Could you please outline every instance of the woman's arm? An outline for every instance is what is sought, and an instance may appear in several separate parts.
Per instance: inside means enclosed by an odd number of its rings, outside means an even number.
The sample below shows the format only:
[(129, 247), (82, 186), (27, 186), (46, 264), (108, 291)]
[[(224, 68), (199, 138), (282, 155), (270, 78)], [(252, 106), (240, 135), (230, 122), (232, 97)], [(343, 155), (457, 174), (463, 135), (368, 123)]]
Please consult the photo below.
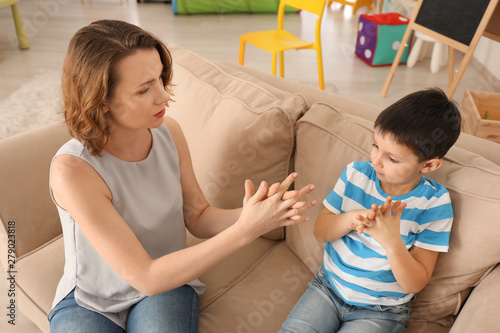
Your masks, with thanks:
[(195, 237), (202, 238), (209, 238), (219, 233), (235, 222), (241, 214), (241, 209), (225, 210), (210, 206), (203, 193), (196, 179), (188, 146), (181, 128), (175, 120), (169, 117), (165, 117), (165, 123), (173, 139), (177, 149), (179, 157), (179, 162), (181, 173), (181, 186), (183, 194), (183, 208), (185, 223), (188, 229)]
[[(279, 227), (298, 223), (308, 219), (298, 215), (309, 206), (302, 202), (296, 202), (296, 198), (283, 199), (287, 188), (292, 184), (294, 177), (288, 176), (275, 194), (268, 197), (268, 188), (264, 181), (255, 193), (250, 181), (245, 182), (244, 208), (223, 213), (222, 221), (200, 229), (202, 233), (217, 235), (197, 245), (154, 259), (149, 256), (133, 232), (111, 203), (111, 193), (99, 174), (85, 161), (70, 155), (61, 155), (54, 159), (51, 170), (50, 183), (53, 194), (58, 205), (69, 212), (92, 245), (117, 274), (135, 288), (146, 295), (155, 295), (188, 283), (209, 270), (217, 264), (264, 233)], [(198, 225), (218, 210), (211, 210), (202, 196), (200, 206), (195, 205), (195, 212), (188, 221)], [(193, 194), (201, 194), (198, 184), (182, 175), (182, 187), (188, 186), (187, 202), (193, 205), (196, 201)], [(303, 208), (296, 210), (291, 208), (298, 205)]]
[[(108, 264), (126, 281), (136, 289), (147, 295), (155, 295), (185, 284), (198, 277), (239, 249), (248, 244), (260, 235), (278, 227), (297, 223), (306, 219), (290, 220), (296, 211), (289, 209), (296, 201), (292, 199), (282, 200), (283, 190), (266, 199), (268, 189), (265, 183), (260, 186), (256, 193), (252, 195), (253, 187), (248, 180), (245, 185), (245, 203), (237, 222), (215, 236), (200, 244), (154, 259), (146, 252), (128, 225), (117, 212), (111, 202), (111, 193), (104, 182), (93, 168), (86, 162), (76, 157), (68, 155), (55, 157), (51, 171), (51, 187), (57, 204), (70, 213), (92, 245)], [(288, 186), (293, 182), (292, 176), (283, 181)]]

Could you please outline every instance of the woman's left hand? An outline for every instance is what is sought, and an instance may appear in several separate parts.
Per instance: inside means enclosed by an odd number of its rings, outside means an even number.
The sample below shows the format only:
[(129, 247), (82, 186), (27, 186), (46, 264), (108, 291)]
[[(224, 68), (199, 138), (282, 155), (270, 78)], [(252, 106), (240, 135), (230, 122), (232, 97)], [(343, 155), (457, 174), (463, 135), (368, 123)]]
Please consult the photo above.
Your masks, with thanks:
[(290, 185), (298, 176), (298, 174), (294, 172), (281, 183), (277, 182), (268, 187), (267, 199), (272, 196), (279, 192), (284, 192), (281, 199), (285, 201), (293, 198), (296, 202), (289, 208), (295, 210), (295, 214), (288, 219), (295, 221), (303, 220), (304, 216), (300, 216), (301, 213), (315, 205), (316, 205), (316, 200), (304, 201), (301, 200), (304, 196), (310, 193), (315, 189), (314, 185), (310, 184), (305, 186), (299, 190), (288, 190)]

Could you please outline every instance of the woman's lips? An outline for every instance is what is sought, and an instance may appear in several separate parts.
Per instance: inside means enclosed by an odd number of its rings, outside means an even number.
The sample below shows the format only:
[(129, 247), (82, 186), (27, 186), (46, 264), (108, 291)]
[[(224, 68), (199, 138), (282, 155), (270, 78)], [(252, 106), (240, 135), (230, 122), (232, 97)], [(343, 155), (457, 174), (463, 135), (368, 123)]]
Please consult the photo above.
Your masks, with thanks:
[(155, 117), (159, 118), (163, 117), (165, 113), (165, 109), (164, 109), (158, 113), (154, 115)]

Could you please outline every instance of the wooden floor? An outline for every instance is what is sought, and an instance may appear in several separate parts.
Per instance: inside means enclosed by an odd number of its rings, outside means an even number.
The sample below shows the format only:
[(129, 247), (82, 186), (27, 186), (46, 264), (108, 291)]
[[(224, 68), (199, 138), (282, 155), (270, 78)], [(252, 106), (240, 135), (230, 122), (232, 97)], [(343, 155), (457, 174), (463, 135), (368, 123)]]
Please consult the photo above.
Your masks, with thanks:
[[(60, 70), (68, 42), (77, 29), (95, 20), (106, 18), (125, 20), (139, 25), (155, 34), (167, 42), (179, 44), (211, 60), (237, 62), (239, 36), (245, 32), (275, 28), (276, 18), (275, 14), (175, 16), (172, 12), (172, 6), (161, 2), (137, 3), (133, 0), (125, 0), (121, 7), (118, 0), (86, 0), (83, 6), (79, 0), (21, 0), (19, 6), (31, 45), (30, 49), (21, 51), (17, 45), (12, 17), (9, 8), (0, 9), (0, 102), (40, 71), (47, 69)], [(324, 67), (326, 90), (381, 106), (386, 106), (409, 92), (436, 85), (446, 91), (448, 82), (447, 70), (444, 66), (437, 74), (431, 74), (429, 58), (419, 62), (413, 67), (399, 66), (386, 98), (381, 98), (380, 94), (390, 67), (370, 67), (354, 56), (354, 50), (359, 12), (353, 16), (351, 7), (343, 7), (334, 3), (325, 13), (322, 29)], [(287, 51), (285, 58), (285, 78), (316, 86), (318, 80), (315, 54), (313, 50)], [(457, 101), (461, 101), (465, 88), (487, 91), (500, 91), (498, 80), (490, 75), (488, 71), (472, 63), (467, 69), (454, 97)], [(286, 28), (306, 39), (313, 39), (315, 17), (303, 12), (286, 16)], [(245, 65), (270, 73), (270, 54), (248, 45)]]
[[(19, 6), (31, 45), (30, 49), (21, 51), (18, 47), (11, 12), (7, 7), (0, 10), (0, 101), (2, 101), (24, 83), (44, 70), (61, 70), (62, 64), (69, 39), (81, 27), (95, 20), (107, 18), (125, 20), (139, 25), (167, 42), (181, 45), (213, 61), (237, 62), (239, 35), (250, 31), (275, 29), (277, 17), (273, 14), (175, 16), (170, 5), (160, 2), (137, 3), (132, 0), (125, 0), (121, 7), (118, 0), (86, 0), (83, 6), (79, 0), (20, 0)], [(430, 59), (418, 62), (414, 68), (399, 67), (386, 98), (381, 98), (380, 94), (390, 67), (370, 67), (354, 56), (359, 14), (353, 15), (350, 7), (344, 8), (334, 3), (325, 13), (322, 29), (323, 55), (326, 90), (383, 107), (393, 102), (409, 92), (433, 86), (447, 90), (448, 77), (445, 67), (435, 74), (430, 73)], [(314, 51), (305, 50), (300, 52), (290, 51), (285, 56), (285, 78), (317, 87), (317, 67)], [(469, 66), (453, 98), (460, 102), (466, 89), (485, 91), (500, 91), (499, 81), (475, 60)], [(315, 17), (303, 12), (286, 16), (286, 29), (313, 41)], [(266, 72), (270, 72), (271, 55), (247, 45), (246, 61), (245, 65)], [(0, 332), (37, 332), (36, 328), (19, 314), (15, 328), (6, 324), (5, 315), (0, 310)], [(0, 307), (5, 309), (8, 300), (3, 281), (0, 285)], [(457, 62), (461, 57), (457, 54)]]

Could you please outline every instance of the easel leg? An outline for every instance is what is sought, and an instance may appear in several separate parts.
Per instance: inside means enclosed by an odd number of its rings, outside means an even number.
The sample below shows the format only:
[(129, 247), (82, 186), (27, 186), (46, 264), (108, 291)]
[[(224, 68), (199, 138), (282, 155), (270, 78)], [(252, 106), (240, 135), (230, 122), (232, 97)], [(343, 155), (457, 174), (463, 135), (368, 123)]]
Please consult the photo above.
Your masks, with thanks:
[(469, 49), (465, 54), (463, 59), (458, 69), (458, 70), (451, 83), (449, 89), (447, 93), (447, 97), (451, 100), (465, 71), (466, 68), (473, 54), (474, 48), (469, 48)]
[(449, 50), (449, 84), (448, 82), (449, 87), (450, 87), (453, 81), (454, 75), (454, 54), (455, 50), (450, 45)]
[(381, 97), (385, 97), (387, 93), (393, 77), (399, 64), (403, 54), (406, 46), (407, 46), (408, 41), (413, 29), (409, 27), (408, 27), (404, 35), (400, 46), (393, 63), (391, 69), (387, 78), (381, 94)]

